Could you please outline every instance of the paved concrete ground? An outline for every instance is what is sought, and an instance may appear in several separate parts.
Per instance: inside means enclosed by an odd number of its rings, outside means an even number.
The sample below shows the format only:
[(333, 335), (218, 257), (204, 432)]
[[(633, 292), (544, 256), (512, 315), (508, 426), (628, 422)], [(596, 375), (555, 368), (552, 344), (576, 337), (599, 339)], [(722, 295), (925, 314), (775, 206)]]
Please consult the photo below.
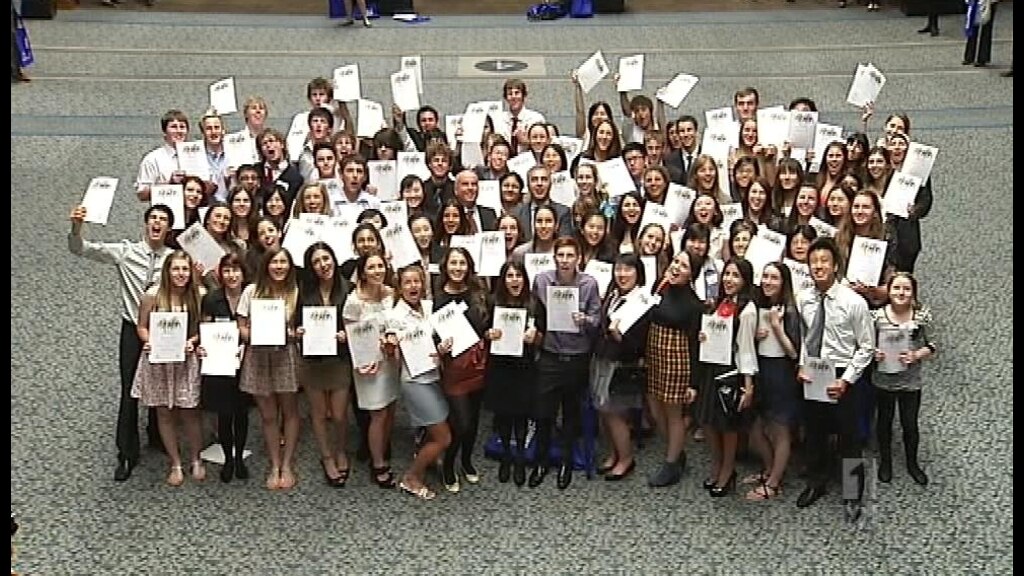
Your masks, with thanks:
[[(11, 263), (11, 498), (23, 521), (18, 566), (27, 574), (643, 573), (798, 574), (1008, 574), (1012, 572), (1013, 83), (992, 71), (962, 67), (958, 21), (944, 19), (941, 38), (922, 38), (913, 32), (922, 23), (887, 13), (827, 10), (629, 16), (534, 26), (514, 17), (449, 17), (415, 28), (384, 22), (373, 30), (338, 30), (316, 17), (270, 17), (83, 11), (62, 13), (56, 21), (29, 23), (39, 62), (31, 71), (36, 81), (12, 88)], [(877, 114), (900, 110), (911, 114), (917, 139), (941, 147), (934, 178), (935, 208), (923, 225), (925, 250), (919, 265), (924, 297), (935, 312), (940, 355), (929, 367), (922, 418), (922, 459), (933, 483), (925, 490), (911, 483), (897, 459), (896, 480), (881, 490), (874, 528), (858, 532), (845, 525), (836, 494), (806, 511), (794, 507), (801, 483), (791, 478), (782, 499), (759, 505), (732, 498), (710, 501), (698, 486), (707, 468), (707, 446), (691, 447), (691, 468), (678, 488), (651, 492), (641, 479), (658, 464), (658, 444), (641, 455), (640, 474), (619, 485), (578, 480), (563, 494), (550, 483), (533, 492), (496, 484), (496, 466), (485, 463), (483, 485), (426, 504), (372, 487), (364, 469), (340, 492), (323, 486), (306, 425), (297, 490), (269, 494), (258, 481), (166, 489), (164, 459), (149, 452), (128, 484), (113, 483), (118, 301), (113, 271), (75, 258), (65, 250), (66, 216), (92, 175), (111, 175), (123, 179), (109, 226), (88, 228), (91, 239), (136, 238), (143, 209), (128, 190), (141, 155), (159, 143), (159, 114), (176, 106), (199, 118), (210, 81), (234, 74), (241, 94), (262, 94), (270, 100), (272, 124), (281, 128), (303, 104), (304, 82), (343, 63), (357, 61), (363, 69), (365, 94), (389, 99), (385, 79), (405, 53), (424, 55), (427, 100), (448, 113), (472, 100), (499, 97), (501, 78), (460, 77), (457, 58), (499, 54), (541, 57), (545, 72), (529, 80), (530, 102), (567, 130), (571, 125), (569, 70), (599, 47), (609, 57), (647, 53), (649, 92), (680, 70), (702, 77), (682, 109), (691, 114), (728, 103), (735, 88), (755, 84), (767, 105), (804, 95), (817, 99), (825, 121), (853, 125), (858, 114), (843, 102), (855, 64), (870, 60), (889, 75)], [(1012, 6), (997, 16), (993, 63), (1008, 66), (1012, 41)], [(250, 436), (256, 479), (263, 475), (262, 436), (254, 423)], [(396, 434), (400, 461), (409, 453), (405, 432)], [(610, 84), (588, 98), (614, 99)]]

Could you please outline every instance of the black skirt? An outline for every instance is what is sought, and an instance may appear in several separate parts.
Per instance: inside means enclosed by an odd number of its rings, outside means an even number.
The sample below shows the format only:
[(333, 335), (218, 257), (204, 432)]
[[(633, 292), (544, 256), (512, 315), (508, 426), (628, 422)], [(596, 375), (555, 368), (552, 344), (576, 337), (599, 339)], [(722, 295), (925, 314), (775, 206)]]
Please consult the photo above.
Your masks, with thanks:
[(536, 363), (530, 358), (507, 356), (497, 356), (492, 354), (488, 356), (488, 361), (485, 377), (485, 394), (484, 399), (486, 407), (497, 415), (526, 417), (531, 414), (536, 395)]
[(253, 403), (252, 396), (239, 390), (239, 379), (235, 377), (215, 376), (202, 376), (200, 398), (202, 408), (206, 411), (222, 413), (235, 412), (251, 407)]

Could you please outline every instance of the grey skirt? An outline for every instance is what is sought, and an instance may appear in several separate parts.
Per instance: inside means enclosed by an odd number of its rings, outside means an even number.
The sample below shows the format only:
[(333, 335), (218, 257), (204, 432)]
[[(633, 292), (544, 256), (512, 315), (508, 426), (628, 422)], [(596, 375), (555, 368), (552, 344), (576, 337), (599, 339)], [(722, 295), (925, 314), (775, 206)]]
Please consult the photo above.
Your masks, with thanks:
[(424, 383), (412, 382), (403, 382), (401, 385), (405, 408), (409, 415), (410, 425), (414, 427), (424, 427), (444, 422), (448, 416), (448, 406), (445, 398), (441, 390), (439, 382)]

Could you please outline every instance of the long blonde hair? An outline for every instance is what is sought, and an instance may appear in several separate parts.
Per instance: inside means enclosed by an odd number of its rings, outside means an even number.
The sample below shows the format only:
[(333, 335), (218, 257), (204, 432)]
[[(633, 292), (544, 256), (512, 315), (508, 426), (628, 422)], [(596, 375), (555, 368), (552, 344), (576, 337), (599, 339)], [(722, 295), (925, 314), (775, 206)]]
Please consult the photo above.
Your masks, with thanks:
[(181, 250), (176, 250), (166, 257), (161, 268), (161, 274), (156, 295), (154, 311), (163, 312), (175, 312), (172, 300), (172, 293), (171, 276), (170, 271), (174, 261), (183, 260), (187, 262), (190, 272), (189, 281), (183, 291), (181, 301), (188, 315), (188, 334), (193, 335), (197, 333), (201, 312), (201, 300), (202, 296), (199, 277), (194, 267), (192, 259), (187, 253)]

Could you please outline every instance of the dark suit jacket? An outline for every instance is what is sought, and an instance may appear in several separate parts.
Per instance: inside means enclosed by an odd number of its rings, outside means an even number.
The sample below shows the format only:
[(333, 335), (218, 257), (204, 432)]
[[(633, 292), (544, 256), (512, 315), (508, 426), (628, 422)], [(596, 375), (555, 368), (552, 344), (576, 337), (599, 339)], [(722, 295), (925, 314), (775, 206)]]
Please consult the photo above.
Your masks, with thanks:
[[(304, 180), (297, 165), (293, 162), (289, 162), (288, 166), (278, 177), (274, 182), (263, 182), (262, 185), (264, 198), (269, 194), (275, 183), (279, 183), (287, 189), (284, 197), (287, 208), (286, 213), (290, 213), (293, 201), (299, 192), (304, 183)], [(258, 165), (261, 175), (266, 174), (266, 163), (261, 161)]]
[(496, 231), (498, 218), (496, 212), (490, 208), (479, 205), (475, 207), (478, 211), (480, 216), (481, 228), (480, 232)]
[[(519, 221), (524, 233), (525, 241), (530, 241), (533, 237), (533, 211), (534, 203), (532, 201), (528, 203), (523, 203), (519, 205), (514, 209), (513, 214)], [(549, 200), (548, 204), (554, 207), (555, 212), (557, 216), (558, 227), (557, 236), (572, 236), (573, 232), (573, 222), (570, 208)]]

